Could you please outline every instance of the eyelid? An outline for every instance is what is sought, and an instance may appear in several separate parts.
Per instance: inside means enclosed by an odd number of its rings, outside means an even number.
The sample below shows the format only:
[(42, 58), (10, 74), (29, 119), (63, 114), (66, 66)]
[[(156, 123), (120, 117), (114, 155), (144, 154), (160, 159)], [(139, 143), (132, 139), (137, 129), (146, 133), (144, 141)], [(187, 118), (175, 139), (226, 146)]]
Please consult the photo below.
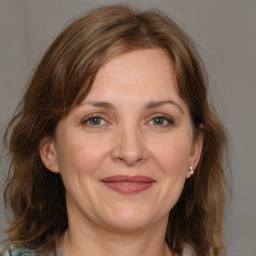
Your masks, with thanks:
[[(165, 127), (170, 125), (174, 125), (175, 124), (175, 120), (169, 115), (162, 113), (155, 113), (148, 116), (146, 123), (152, 122), (151, 121), (155, 118), (163, 118), (169, 123), (165, 125), (153, 125), (156, 126), (160, 126)], [(107, 125), (108, 122), (109, 123), (111, 123), (111, 120), (106, 114), (97, 112), (95, 113), (93, 113), (86, 116), (81, 120), (81, 124), (84, 125), (86, 125), (86, 121), (87, 122), (92, 118), (98, 118), (102, 119), (107, 123), (106, 124), (100, 125), (99, 126)]]
[[(158, 113), (154, 114), (149, 117), (147, 122), (149, 122), (153, 120), (155, 118), (162, 118), (166, 119), (169, 124), (170, 125), (171, 125), (175, 124), (175, 120), (169, 115), (161, 113)], [(165, 124), (164, 126), (166, 126)]]
[(94, 113), (90, 114), (83, 118), (81, 121), (82, 124), (85, 125), (87, 121), (91, 119), (92, 118), (100, 118), (104, 120), (105, 122), (109, 122), (109, 118), (104, 114), (100, 113)]

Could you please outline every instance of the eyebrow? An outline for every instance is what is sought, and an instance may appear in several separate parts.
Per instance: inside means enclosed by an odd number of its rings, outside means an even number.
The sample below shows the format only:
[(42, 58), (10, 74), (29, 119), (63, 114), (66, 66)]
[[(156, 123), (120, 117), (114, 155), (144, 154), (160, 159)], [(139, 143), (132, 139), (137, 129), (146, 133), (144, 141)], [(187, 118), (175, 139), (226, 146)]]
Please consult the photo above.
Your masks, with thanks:
[(81, 104), (83, 105), (87, 105), (95, 107), (103, 108), (108, 109), (115, 109), (114, 105), (110, 103), (106, 102), (94, 102), (88, 101), (90, 102), (85, 102)]
[[(153, 109), (161, 106), (167, 104), (171, 104), (177, 107), (180, 111), (180, 112), (184, 114), (184, 112), (181, 106), (176, 102), (172, 100), (166, 100), (164, 101), (152, 101), (148, 103), (145, 105), (145, 109)], [(87, 105), (91, 106), (96, 107), (107, 109), (115, 109), (115, 106), (113, 104), (106, 102), (89, 101), (87, 102), (82, 103), (82, 105)]]
[(145, 108), (147, 109), (151, 109), (159, 107), (166, 104), (171, 104), (176, 106), (180, 111), (181, 112), (184, 114), (184, 112), (181, 106), (176, 102), (172, 100), (167, 100), (165, 101), (153, 101), (146, 104)]

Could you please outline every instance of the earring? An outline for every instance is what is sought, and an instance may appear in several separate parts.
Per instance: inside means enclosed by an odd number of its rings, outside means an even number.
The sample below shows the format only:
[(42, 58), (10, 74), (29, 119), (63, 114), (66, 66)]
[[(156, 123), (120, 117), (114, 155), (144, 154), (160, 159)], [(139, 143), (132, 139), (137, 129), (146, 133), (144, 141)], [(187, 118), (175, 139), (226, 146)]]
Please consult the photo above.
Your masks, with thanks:
[(189, 168), (190, 171), (189, 171), (192, 176), (194, 172), (193, 170), (193, 167), (191, 165)]

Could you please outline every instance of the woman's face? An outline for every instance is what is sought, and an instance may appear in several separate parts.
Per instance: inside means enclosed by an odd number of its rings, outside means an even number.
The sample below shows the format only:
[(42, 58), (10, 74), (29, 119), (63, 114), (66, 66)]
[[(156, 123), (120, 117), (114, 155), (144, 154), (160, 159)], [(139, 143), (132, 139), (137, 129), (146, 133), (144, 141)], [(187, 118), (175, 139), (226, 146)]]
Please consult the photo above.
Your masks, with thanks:
[(189, 166), (195, 168), (200, 154), (202, 141), (200, 137), (193, 141), (193, 130), (188, 108), (184, 101), (180, 98), (176, 90), (173, 65), (166, 52), (160, 49), (145, 49), (130, 52), (117, 56), (104, 65), (98, 72), (90, 92), (83, 102), (69, 113), (58, 125), (56, 131), (56, 136), (53, 140), (46, 138), (41, 141), (40, 151), (42, 159), (48, 169), (61, 174), (66, 190), (66, 197), (69, 221), (79, 223), (92, 223), (113, 229), (134, 229), (146, 227), (162, 221), (166, 223), (169, 212), (178, 200), (184, 185), (185, 180), (190, 177)]

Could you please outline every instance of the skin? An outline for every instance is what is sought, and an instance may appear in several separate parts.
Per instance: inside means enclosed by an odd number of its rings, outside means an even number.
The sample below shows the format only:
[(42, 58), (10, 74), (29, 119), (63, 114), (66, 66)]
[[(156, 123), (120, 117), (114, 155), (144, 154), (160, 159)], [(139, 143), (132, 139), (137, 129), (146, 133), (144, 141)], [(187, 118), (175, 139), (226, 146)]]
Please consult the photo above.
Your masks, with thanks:
[[(115, 57), (103, 66), (98, 72), (91, 91), (81, 104), (71, 111), (57, 126), (55, 138), (46, 137), (41, 141), (40, 148), (41, 157), (46, 167), (53, 172), (61, 174), (66, 190), (66, 198), (69, 223), (69, 227), (60, 244), (67, 256), (74, 255), (107, 255), (136, 256), (147, 255), (151, 256), (168, 255), (175, 255), (165, 244), (165, 233), (169, 212), (178, 200), (184, 185), (185, 180), (190, 177), (189, 166), (196, 167), (200, 156), (202, 145), (202, 136), (194, 139), (192, 126), (188, 108), (184, 101), (180, 98), (176, 90), (173, 64), (164, 50), (156, 48), (132, 51)], [(131, 194), (122, 194), (107, 187), (99, 180), (114, 175), (143, 175), (154, 179), (155, 183), (149, 188), (139, 193)]]

